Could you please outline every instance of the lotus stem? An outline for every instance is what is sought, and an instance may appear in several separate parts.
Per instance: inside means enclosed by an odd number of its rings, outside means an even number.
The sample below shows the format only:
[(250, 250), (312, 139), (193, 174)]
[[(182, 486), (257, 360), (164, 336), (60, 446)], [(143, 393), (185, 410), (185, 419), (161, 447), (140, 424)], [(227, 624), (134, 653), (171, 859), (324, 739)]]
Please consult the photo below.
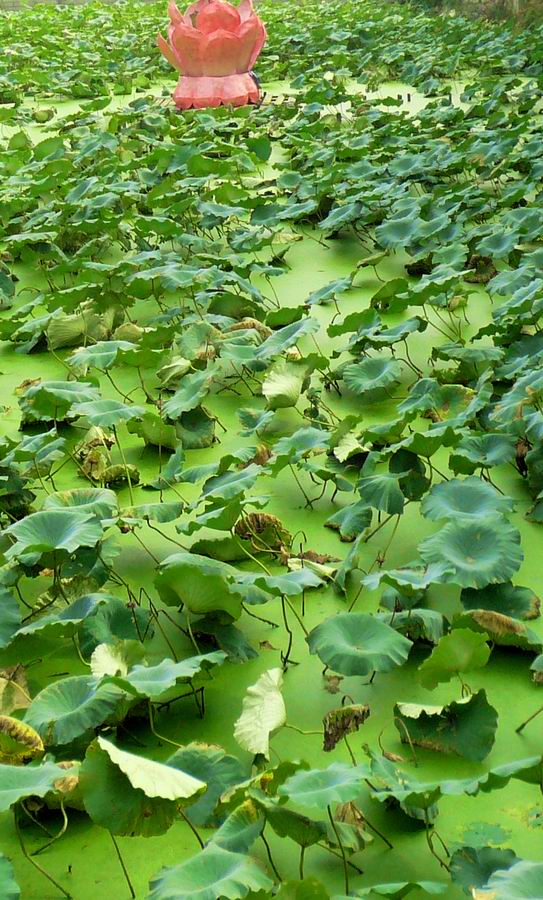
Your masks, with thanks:
[(178, 811), (181, 816), (192, 832), (195, 836), (199, 844), (201, 849), (204, 849), (205, 843), (198, 832), (196, 828), (190, 820), (182, 808), (179, 805)]
[(345, 894), (349, 895), (350, 891), (349, 879), (348, 862), (342, 841), (331, 811), (330, 805), (327, 805), (327, 813), (339, 847), (342, 858), (344, 871)]
[(526, 726), (528, 724), (543, 712), (543, 706), (541, 706), (531, 715), (518, 726), (515, 730), (516, 733), (521, 733)]
[(113, 843), (118, 858), (126, 881), (132, 898), (135, 900), (136, 896), (130, 877), (123, 859), (117, 842), (111, 830), (109, 833)]
[(66, 831), (68, 824), (68, 818), (65, 809), (63, 801), (61, 799), (60, 804), (60, 808), (62, 815), (63, 819), (63, 823), (58, 833), (50, 838), (44, 845), (37, 850), (32, 853), (31, 856), (36, 856), (41, 853), (59, 839), (63, 836)]
[(15, 807), (14, 812), (14, 818), (15, 828), (21, 851), (25, 859), (63, 894), (68, 900), (72, 900), (71, 894), (67, 891), (42, 867), (36, 862), (28, 852), (24, 844), (21, 833), (17, 815), (17, 810)]
[(281, 883), (283, 879), (278, 871), (272, 856), (271, 849), (269, 844), (265, 836), (263, 830), (260, 837), (265, 846), (268, 859), (273, 872), (277, 880)]

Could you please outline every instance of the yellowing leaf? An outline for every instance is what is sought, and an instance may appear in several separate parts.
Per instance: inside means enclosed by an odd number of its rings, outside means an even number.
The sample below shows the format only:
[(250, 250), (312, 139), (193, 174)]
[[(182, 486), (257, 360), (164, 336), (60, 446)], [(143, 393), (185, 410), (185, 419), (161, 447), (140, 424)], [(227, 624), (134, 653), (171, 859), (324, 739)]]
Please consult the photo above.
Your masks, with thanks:
[(282, 668), (274, 668), (263, 673), (255, 684), (249, 687), (243, 701), (242, 712), (234, 727), (234, 736), (239, 745), (244, 749), (254, 754), (261, 754), (269, 759), (269, 739), (271, 734), (286, 723), (286, 710), (281, 691), (283, 676)]
[(22, 764), (37, 758), (44, 753), (44, 745), (38, 733), (29, 725), (14, 718), (2, 715), (0, 719), (0, 762), (12, 764)]

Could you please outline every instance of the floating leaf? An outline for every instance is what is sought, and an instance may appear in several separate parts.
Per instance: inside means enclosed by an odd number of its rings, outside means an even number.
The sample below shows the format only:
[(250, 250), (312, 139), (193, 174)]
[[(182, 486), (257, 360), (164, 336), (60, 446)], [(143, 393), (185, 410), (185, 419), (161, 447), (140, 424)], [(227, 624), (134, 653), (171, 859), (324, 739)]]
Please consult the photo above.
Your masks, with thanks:
[(497, 711), (487, 702), (485, 690), (481, 690), (467, 698), (441, 706), (423, 706), (416, 704), (398, 703), (394, 709), (394, 721), (402, 742), (416, 745), (434, 751), (455, 754), (474, 761), (482, 761), (489, 753), (494, 743), (498, 720)]
[(433, 689), (440, 683), (448, 681), (456, 675), (462, 675), (486, 665), (490, 656), (490, 648), (487, 643), (488, 635), (480, 634), (465, 628), (456, 628), (448, 634), (443, 636), (428, 658), (421, 665), (418, 670), (420, 682), (428, 689)]

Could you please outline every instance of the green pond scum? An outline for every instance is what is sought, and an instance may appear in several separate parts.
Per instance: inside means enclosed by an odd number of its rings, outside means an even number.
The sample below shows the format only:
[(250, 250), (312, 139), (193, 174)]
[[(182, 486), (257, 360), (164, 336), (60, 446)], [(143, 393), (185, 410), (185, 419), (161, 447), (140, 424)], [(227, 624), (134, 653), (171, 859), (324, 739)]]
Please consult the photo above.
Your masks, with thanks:
[(312, 900), (389, 897), (512, 900), (543, 899), (542, 805), (543, 637), (540, 610), (543, 503), (543, 138), (543, 31), (422, 13), (407, 3), (341, 0), (258, 4), (270, 37), (258, 63), (265, 97), (261, 106), (178, 113), (169, 97), (176, 77), (153, 43), (167, 16), (163, 2), (93, 3), (0, 14), (0, 107), (0, 900), (135, 898), (142, 900)]

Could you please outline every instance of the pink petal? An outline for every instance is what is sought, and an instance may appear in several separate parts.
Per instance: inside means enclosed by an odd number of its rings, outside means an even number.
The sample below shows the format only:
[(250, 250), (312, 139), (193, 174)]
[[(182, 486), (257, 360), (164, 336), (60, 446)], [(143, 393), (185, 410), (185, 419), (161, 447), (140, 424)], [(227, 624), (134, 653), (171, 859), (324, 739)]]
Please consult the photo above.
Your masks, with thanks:
[(243, 23), (238, 32), (239, 44), (238, 72), (244, 72), (251, 71), (266, 39), (266, 31), (260, 19), (254, 14), (250, 19)]
[(183, 18), (176, 5), (174, 0), (170, 0), (168, 7), (168, 12), (170, 19), (173, 24), (177, 24), (182, 22)]
[(243, 24), (254, 12), (252, 0), (241, 0), (237, 8), (238, 13), (240, 17), (240, 20)]
[(172, 48), (178, 59), (184, 74), (193, 76), (205, 74), (203, 66), (203, 36), (195, 29), (187, 25), (184, 22), (174, 27), (170, 34), (170, 41)]
[(196, 19), (196, 28), (207, 35), (220, 29), (229, 32), (236, 32), (240, 24), (240, 17), (237, 9), (232, 6), (228, 3), (221, 0), (210, 0), (198, 13)]
[(204, 39), (202, 46), (202, 57), (204, 74), (210, 76), (234, 75), (238, 70), (238, 63), (240, 55), (240, 42), (237, 36), (223, 29), (219, 29)]
[(170, 64), (179, 71), (181, 71), (181, 65), (174, 52), (168, 43), (161, 34), (157, 34), (157, 45), (166, 59), (170, 62)]

